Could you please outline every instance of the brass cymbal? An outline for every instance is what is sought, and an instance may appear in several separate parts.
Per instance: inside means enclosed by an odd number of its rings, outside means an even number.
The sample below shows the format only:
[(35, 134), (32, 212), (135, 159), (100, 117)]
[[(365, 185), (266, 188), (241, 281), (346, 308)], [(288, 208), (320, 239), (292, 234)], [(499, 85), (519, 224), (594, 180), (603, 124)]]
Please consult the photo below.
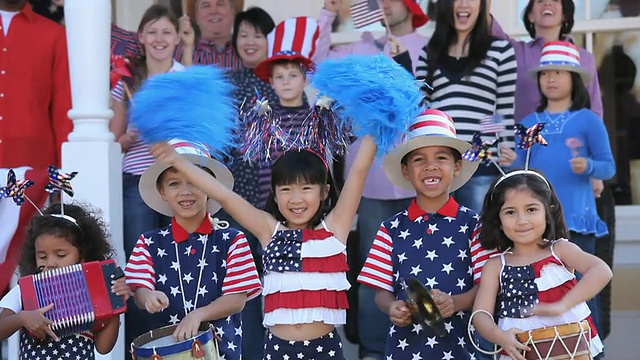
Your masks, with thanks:
[(414, 278), (409, 278), (406, 282), (407, 286), (406, 290), (407, 296), (407, 304), (411, 313), (412, 317), (415, 322), (422, 323), (432, 328), (437, 335), (442, 337), (446, 335), (446, 332), (443, 320), (438, 308), (430, 293), (421, 282)]

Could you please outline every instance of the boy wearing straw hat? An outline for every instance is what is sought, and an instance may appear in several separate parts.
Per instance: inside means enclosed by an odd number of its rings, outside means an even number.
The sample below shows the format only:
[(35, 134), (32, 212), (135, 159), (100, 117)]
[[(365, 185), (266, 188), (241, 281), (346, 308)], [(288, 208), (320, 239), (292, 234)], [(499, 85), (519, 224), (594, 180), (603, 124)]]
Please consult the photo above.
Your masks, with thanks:
[[(445, 113), (438, 110), (428, 109), (415, 119), (404, 141), (385, 157), (384, 168), (388, 178), (398, 187), (416, 190), (416, 196), (407, 209), (396, 214), (381, 224), (368, 257), (358, 278), (359, 283), (375, 288), (377, 305), (384, 313), (388, 314), (392, 324), (388, 332), (385, 355), (389, 358), (424, 358), (469, 359), (474, 356), (466, 340), (466, 321), (475, 296), (470, 257), (470, 238), (479, 217), (475, 212), (458, 204), (449, 194), (464, 184), (476, 170), (478, 164), (461, 159), (461, 154), (470, 148), (470, 143), (457, 139), (453, 120)], [(444, 321), (447, 337), (439, 337), (434, 330), (423, 323), (414, 322), (406, 302), (407, 296), (406, 291), (408, 279), (416, 279), (429, 289)]]
[[(195, 336), (202, 321), (210, 321), (216, 328), (220, 355), (227, 359), (241, 359), (242, 338), (240, 313), (245, 302), (261, 294), (261, 285), (249, 247), (243, 233), (228, 227), (227, 223), (211, 216), (222, 208), (217, 202), (207, 198), (206, 194), (191, 185), (184, 175), (166, 163), (157, 161), (142, 174), (139, 187), (142, 198), (150, 208), (173, 218), (169, 226), (142, 234), (135, 247), (125, 269), (127, 282), (134, 291), (136, 304), (153, 314), (153, 328), (178, 324), (173, 336), (179, 341)], [(172, 140), (168, 142), (180, 154), (209, 173), (230, 189), (233, 185), (233, 177), (226, 167), (212, 158), (204, 146), (180, 140)]]

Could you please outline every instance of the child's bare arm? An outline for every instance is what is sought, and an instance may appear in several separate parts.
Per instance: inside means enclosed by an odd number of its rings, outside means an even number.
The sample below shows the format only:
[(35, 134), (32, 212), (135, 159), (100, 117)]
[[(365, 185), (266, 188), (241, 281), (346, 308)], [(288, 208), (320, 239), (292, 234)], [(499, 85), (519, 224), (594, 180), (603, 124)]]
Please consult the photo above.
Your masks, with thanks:
[(116, 342), (118, 337), (119, 327), (119, 316), (113, 316), (110, 321), (105, 327), (94, 334), (95, 340), (95, 347), (97, 351), (101, 354), (106, 354), (110, 352), (113, 348)]
[(351, 229), (353, 221), (359, 205), (366, 178), (374, 159), (377, 147), (370, 136), (363, 137), (355, 159), (335, 207), (327, 216), (326, 222), (328, 226), (335, 234), (340, 241), (345, 242)]
[(8, 338), (21, 328), (25, 328), (35, 336), (41, 339), (44, 339), (48, 336), (55, 340), (59, 339), (49, 326), (52, 323), (43, 314), (53, 308), (53, 304), (49, 305), (39, 309), (30, 311), (22, 311), (16, 314), (10, 309), (3, 308), (0, 314), (0, 341)]
[(499, 345), (514, 359), (519, 360), (525, 360), (519, 353), (520, 350), (529, 350), (529, 348), (519, 343), (515, 337), (515, 333), (520, 331), (517, 329), (511, 329), (508, 331), (501, 330), (496, 324), (492, 316), (494, 311), (496, 298), (499, 290), (499, 280), (501, 265), (499, 258), (494, 258), (487, 261), (482, 271), (481, 284), (475, 287), (477, 292), (473, 306), (474, 312), (478, 311), (473, 318), (473, 325), (482, 337), (489, 341)]
[(206, 306), (196, 309), (191, 312), (180, 322), (173, 335), (178, 340), (183, 340), (197, 335), (198, 329), (200, 325), (203, 321), (209, 321), (221, 319), (234, 314), (241, 312), (244, 308), (247, 297), (247, 292), (238, 293), (223, 295)]
[(608, 284), (612, 277), (612, 272), (608, 265), (602, 260), (595, 256), (583, 251), (576, 245), (567, 241), (558, 241), (553, 246), (554, 251), (564, 264), (570, 268), (578, 271), (583, 274), (581, 280), (577, 282), (576, 286), (567, 293), (561, 300), (556, 303), (548, 304), (538, 304), (534, 309), (534, 314), (542, 316), (555, 316), (563, 313), (580, 303), (589, 300), (595, 296)]

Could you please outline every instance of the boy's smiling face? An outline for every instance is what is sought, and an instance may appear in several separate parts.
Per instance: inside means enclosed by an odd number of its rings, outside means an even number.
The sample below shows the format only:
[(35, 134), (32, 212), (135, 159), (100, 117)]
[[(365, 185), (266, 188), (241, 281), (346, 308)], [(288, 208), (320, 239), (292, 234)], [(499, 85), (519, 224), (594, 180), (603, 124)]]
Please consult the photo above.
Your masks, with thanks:
[(429, 146), (416, 149), (409, 153), (403, 158), (402, 171), (404, 178), (411, 182), (416, 191), (417, 195), (418, 205), (424, 208), (420, 201), (439, 203), (439, 200), (444, 200), (443, 204), (448, 200), (452, 181), (454, 177), (459, 175), (461, 169), (462, 163), (460, 156), (457, 151), (451, 148), (442, 146)]
[(206, 212), (207, 202), (207, 195), (189, 182), (186, 176), (173, 168), (169, 168), (162, 173), (158, 180), (158, 190), (163, 200), (167, 202), (172, 210), (177, 221), (184, 220), (188, 221), (193, 219), (201, 222)]

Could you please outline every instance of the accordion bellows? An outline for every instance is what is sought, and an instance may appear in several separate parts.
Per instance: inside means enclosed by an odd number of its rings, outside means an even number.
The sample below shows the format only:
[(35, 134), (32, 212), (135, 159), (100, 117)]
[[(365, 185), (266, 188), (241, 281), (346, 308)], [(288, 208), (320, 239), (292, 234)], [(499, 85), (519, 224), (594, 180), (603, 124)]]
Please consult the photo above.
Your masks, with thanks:
[(111, 292), (112, 281), (121, 276), (122, 270), (117, 267), (114, 260), (104, 260), (77, 264), (23, 277), (19, 281), (22, 299), (23, 310), (35, 310), (53, 303), (53, 308), (43, 315), (53, 322), (51, 328), (60, 338), (73, 334), (99, 330), (104, 327), (112, 317), (124, 313), (126, 309), (126, 305), (122, 297), (117, 296)]

